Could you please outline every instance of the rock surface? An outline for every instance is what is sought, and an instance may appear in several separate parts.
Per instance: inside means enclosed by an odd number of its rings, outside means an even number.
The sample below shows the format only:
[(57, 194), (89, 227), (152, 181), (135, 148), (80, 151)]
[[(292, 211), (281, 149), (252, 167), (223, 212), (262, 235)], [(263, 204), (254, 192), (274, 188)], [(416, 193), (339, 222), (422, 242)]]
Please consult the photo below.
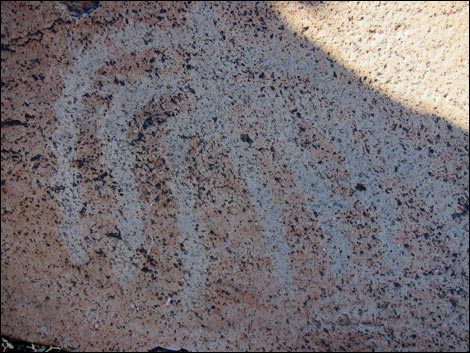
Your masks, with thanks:
[(216, 350), (468, 350), (469, 326), (468, 55), (468, 3), (336, 3), (88, 2), (2, 2), (1, 131), (1, 334), (26, 340), (53, 343), (70, 350), (147, 350), (157, 346), (195, 351)]

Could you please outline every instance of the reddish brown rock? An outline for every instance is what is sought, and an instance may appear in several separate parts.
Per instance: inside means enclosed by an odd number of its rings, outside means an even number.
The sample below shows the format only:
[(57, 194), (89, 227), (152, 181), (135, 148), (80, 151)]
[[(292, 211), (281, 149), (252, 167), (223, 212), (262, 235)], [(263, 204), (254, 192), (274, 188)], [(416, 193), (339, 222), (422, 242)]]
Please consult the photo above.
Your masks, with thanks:
[[(156, 346), (197, 351), (216, 350), (468, 350), (468, 115), (468, 87), (458, 83), (446, 97), (440, 88), (448, 74), (468, 80), (468, 58), (459, 56), (468, 36), (467, 4), (434, 5), (412, 15), (420, 26), (435, 13), (452, 33), (433, 31), (437, 39), (448, 38), (452, 66), (434, 62), (415, 66), (427, 92), (435, 92), (435, 101), (447, 105), (429, 113), (418, 92), (400, 102), (397, 92), (414, 85), (405, 68), (424, 58), (404, 56), (394, 72), (398, 83), (383, 81), (375, 64), (370, 64), (370, 78), (346, 65), (355, 44), (359, 59), (369, 48), (367, 38), (380, 41), (380, 58), (390, 64), (422, 36), (421, 26), (409, 31), (401, 44), (380, 34), (397, 21), (409, 29), (407, 18), (385, 16), (419, 5), (390, 3), (357, 4), (263, 3), (29, 2), (2, 2), (1, 210), (2, 282), (1, 288), (2, 334), (20, 339), (57, 344), (69, 350), (148, 350)], [(341, 28), (332, 28), (331, 18), (343, 20)], [(353, 43), (344, 33), (349, 29), (358, 35)], [(374, 13), (383, 16), (383, 24), (374, 23)], [(341, 51), (329, 53), (326, 44)], [(436, 68), (442, 75), (428, 74)]]

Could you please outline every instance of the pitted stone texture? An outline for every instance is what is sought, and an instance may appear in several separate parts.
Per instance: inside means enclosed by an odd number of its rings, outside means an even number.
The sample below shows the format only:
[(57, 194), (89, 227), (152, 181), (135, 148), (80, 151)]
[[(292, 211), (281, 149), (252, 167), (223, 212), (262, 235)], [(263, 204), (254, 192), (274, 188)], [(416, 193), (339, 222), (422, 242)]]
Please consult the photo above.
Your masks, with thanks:
[[(287, 25), (291, 4), (238, 2), (222, 3), (123, 3), (103, 2), (90, 13), (90, 2), (76, 11), (62, 4), (2, 2), (2, 167), (1, 171), (2, 219), (2, 334), (29, 340), (55, 343), (71, 350), (144, 350), (159, 346), (195, 350), (468, 350), (468, 132), (447, 122), (462, 118), (460, 113), (443, 117), (413, 112), (371, 87), (369, 82), (349, 71), (316, 45), (311, 31), (324, 32), (324, 27)], [(14, 14), (26, 9), (39, 15), (31, 22)], [(320, 17), (325, 5), (302, 2)], [(468, 10), (468, 5), (448, 4), (456, 10), (440, 17)], [(442, 83), (438, 80), (425, 83), (429, 90)], [(459, 99), (468, 103), (468, 88)], [(457, 27), (468, 26), (468, 22), (453, 24)]]

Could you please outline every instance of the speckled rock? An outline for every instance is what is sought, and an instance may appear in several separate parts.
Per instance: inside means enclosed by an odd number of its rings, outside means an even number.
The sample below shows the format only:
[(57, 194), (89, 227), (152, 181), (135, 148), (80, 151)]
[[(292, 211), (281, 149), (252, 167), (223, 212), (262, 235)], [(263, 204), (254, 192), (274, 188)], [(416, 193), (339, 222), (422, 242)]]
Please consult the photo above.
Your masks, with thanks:
[(468, 3), (381, 3), (127, 2), (40, 3), (1, 2), (2, 55), (1, 78), (1, 334), (27, 340), (58, 344), (69, 350), (147, 350), (157, 346), (197, 351), (216, 350), (414, 350), (469, 350), (468, 37)]

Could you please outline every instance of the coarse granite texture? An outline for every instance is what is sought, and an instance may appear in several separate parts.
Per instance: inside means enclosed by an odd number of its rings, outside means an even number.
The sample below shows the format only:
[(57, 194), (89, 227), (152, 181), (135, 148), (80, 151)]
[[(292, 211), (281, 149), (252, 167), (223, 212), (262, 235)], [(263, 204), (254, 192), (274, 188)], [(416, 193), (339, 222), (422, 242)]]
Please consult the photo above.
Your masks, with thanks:
[[(157, 346), (195, 351), (218, 350), (316, 351), (337, 350), (363, 350), (464, 351), (469, 349), (468, 28), (468, 2), (431, 3), (199, 2), (87, 2), (83, 4), (2, 2), (1, 7), (1, 330), (3, 335), (61, 346), (69, 350), (147, 350)], [(389, 32), (408, 30), (401, 38)], [(438, 61), (432, 51), (442, 50)]]

